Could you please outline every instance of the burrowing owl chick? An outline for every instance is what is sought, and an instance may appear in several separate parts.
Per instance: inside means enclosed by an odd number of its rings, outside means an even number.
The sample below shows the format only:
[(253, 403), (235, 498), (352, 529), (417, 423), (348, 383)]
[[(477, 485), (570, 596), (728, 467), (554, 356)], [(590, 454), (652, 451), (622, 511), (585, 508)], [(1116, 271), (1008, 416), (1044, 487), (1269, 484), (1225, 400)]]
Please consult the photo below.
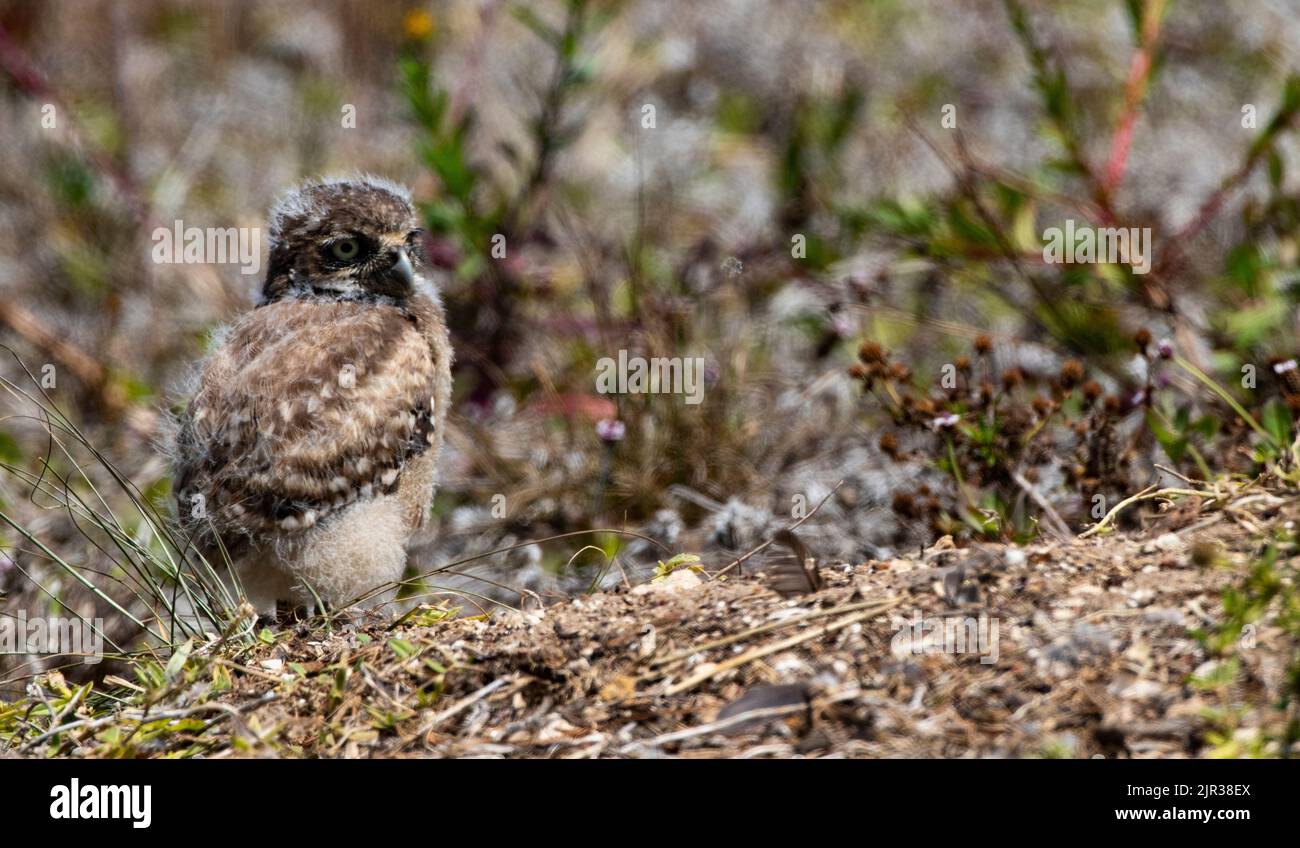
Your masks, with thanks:
[(423, 274), (416, 219), (407, 190), (379, 179), (360, 178), (309, 183), (288, 194), (273, 210), (269, 227), (270, 252), (261, 302), (222, 334), (218, 347), (203, 364), (197, 389), (179, 422), (174, 479), (180, 518), (214, 564), (230, 560), (239, 586), (260, 614), (273, 614), (279, 601), (312, 608), (318, 599), (333, 607), (347, 604), (402, 576), (409, 538), (428, 516), (450, 394), (452, 353), (439, 297)]

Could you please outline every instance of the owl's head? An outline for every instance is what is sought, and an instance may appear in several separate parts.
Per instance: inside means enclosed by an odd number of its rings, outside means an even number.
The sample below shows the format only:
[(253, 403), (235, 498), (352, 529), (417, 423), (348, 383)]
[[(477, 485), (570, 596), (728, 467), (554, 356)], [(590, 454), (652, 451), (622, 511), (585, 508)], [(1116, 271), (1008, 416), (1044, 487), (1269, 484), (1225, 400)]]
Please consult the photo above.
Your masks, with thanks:
[(404, 187), (373, 177), (308, 182), (285, 195), (272, 210), (269, 225), (270, 252), (262, 300), (267, 303), (287, 296), (350, 299), (383, 296), (400, 300), (412, 294), (421, 258), (419, 244), (421, 233), (408, 191)]

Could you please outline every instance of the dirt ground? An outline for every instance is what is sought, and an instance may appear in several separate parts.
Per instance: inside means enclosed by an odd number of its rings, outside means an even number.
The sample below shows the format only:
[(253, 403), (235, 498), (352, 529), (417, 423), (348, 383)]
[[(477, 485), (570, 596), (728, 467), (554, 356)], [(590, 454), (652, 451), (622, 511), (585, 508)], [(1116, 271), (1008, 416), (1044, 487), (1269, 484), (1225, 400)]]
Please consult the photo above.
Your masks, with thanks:
[(580, 597), (555, 605), (460, 619), (423, 606), (396, 623), (302, 623), (266, 633), (257, 646), (234, 653), (217, 646), (198, 647), (165, 671), (167, 684), (152, 689), (113, 675), (94, 688), (121, 694), (136, 705), (94, 717), (43, 739), (28, 736), (18, 753), (129, 756), (848, 757), (1187, 757), (1239, 755), (1287, 719), (1277, 705), (1294, 642), (1265, 615), (1232, 648), (1240, 669), (1228, 678), (1194, 631), (1212, 631), (1222, 617), (1220, 595), (1258, 557), (1263, 536), (1293, 527), (1295, 501), (1258, 493), (1217, 512), (1170, 511), (1141, 532), (1026, 546), (958, 550), (942, 542), (912, 559), (822, 565), (820, 590), (784, 596), (771, 589), (771, 573), (754, 574), (755, 559), (716, 577), (726, 562), (679, 568), (660, 581)]

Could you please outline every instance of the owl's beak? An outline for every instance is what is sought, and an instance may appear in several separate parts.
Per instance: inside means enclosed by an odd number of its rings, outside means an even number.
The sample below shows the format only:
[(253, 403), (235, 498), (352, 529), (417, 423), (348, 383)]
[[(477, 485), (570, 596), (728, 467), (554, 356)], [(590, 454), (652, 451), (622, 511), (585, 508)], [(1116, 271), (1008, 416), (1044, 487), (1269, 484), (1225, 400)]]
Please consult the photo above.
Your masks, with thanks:
[(389, 274), (394, 281), (399, 281), (404, 289), (410, 289), (414, 287), (414, 279), (415, 275), (413, 266), (405, 250), (400, 248), (397, 252), (397, 259), (389, 270)]

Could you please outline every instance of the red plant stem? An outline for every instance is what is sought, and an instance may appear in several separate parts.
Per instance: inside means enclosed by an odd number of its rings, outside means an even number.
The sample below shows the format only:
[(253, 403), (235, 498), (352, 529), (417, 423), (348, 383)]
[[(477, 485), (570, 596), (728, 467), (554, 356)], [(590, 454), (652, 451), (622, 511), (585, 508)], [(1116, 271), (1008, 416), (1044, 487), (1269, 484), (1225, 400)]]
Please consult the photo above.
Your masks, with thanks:
[(1131, 60), (1125, 88), (1125, 109), (1113, 137), (1102, 189), (1108, 197), (1121, 183), (1125, 173), (1139, 108), (1148, 89), (1155, 45), (1158, 39), (1164, 2), (1160, 0), (1151, 0), (1145, 8), (1139, 37), (1140, 43)]
[(1140, 93), (1134, 92), (1145, 89), (1144, 80), (1149, 75), (1150, 65), (1150, 57), (1143, 51), (1139, 51), (1133, 58), (1130, 68), (1130, 76), (1128, 86), (1130, 92), (1126, 99), (1125, 112), (1113, 136), (1103, 187), (1107, 194), (1112, 193), (1119, 185), (1123, 178), (1131, 146), (1140, 98)]

